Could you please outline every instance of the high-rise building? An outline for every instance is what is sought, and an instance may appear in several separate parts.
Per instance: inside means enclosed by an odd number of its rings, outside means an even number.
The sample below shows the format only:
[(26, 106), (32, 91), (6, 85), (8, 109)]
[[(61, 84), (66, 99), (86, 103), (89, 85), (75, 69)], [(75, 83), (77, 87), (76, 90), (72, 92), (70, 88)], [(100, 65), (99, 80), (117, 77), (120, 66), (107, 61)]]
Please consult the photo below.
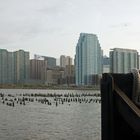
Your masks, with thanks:
[(22, 83), (29, 79), (29, 52), (24, 52), (26, 51), (21, 50), (14, 52), (9, 52), (5, 49), (0, 49), (0, 84), (9, 84), (18, 83)]
[(126, 73), (130, 72), (131, 69), (135, 68), (139, 68), (139, 64), (138, 53), (136, 50), (131, 49), (115, 48), (111, 50), (110, 53), (110, 72), (115, 73)]
[(110, 71), (110, 58), (106, 56), (103, 56), (103, 63), (102, 61), (103, 65), (103, 73), (109, 73)]
[(63, 67), (64, 68), (66, 64), (66, 56), (65, 55), (61, 55), (60, 58), (60, 67)]
[(14, 83), (14, 61), (13, 52), (9, 52), (5, 49), (0, 49), (0, 84), (10, 84)]
[(94, 75), (98, 75), (102, 74), (102, 52), (97, 36), (94, 34), (81, 33), (76, 47), (76, 55), (75, 59), (76, 71), (76, 85), (89, 85), (94, 84), (93, 81), (94, 81), (93, 79)]
[(14, 60), (15, 66), (14, 70), (15, 74), (14, 73), (15, 77), (15, 83), (25, 83), (28, 79), (29, 81), (29, 64), (30, 66), (29, 57), (29, 52), (27, 52), (23, 50), (18, 50), (20, 51), (15, 51), (14, 54)]
[(45, 60), (31, 59), (30, 62), (30, 79), (35, 80), (40, 80), (45, 81), (46, 74), (47, 70), (47, 61)]
[(44, 56), (44, 60), (47, 60), (47, 65), (48, 69), (51, 69), (56, 67), (56, 59), (57, 58)]
[(67, 66), (68, 65), (72, 65), (72, 58), (69, 56), (61, 55), (60, 58), (60, 67), (64, 67), (63, 68)]
[(40, 58), (47, 61), (47, 68), (50, 69), (57, 67), (56, 66), (56, 58), (52, 57), (44, 56), (38, 55), (34, 55), (35, 60), (36, 59), (40, 59)]
[(66, 67), (68, 65), (72, 65), (72, 58), (70, 56), (66, 56)]
[(66, 65), (64, 72), (65, 74), (65, 80), (66, 82), (64, 83), (68, 85), (75, 84), (75, 66), (73, 65)]
[(75, 72), (74, 68), (75, 68), (73, 64), (72, 66), (72, 58), (69, 56), (61, 55), (60, 58), (60, 67), (64, 68), (65, 83), (66, 84), (68, 85), (75, 84)]

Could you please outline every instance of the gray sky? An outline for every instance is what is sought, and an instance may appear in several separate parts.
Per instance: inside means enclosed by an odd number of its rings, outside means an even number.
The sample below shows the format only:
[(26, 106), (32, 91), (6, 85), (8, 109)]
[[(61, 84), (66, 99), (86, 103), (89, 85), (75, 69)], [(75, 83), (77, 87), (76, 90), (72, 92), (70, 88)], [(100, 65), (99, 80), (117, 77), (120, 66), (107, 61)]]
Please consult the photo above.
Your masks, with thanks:
[(79, 36), (80, 32), (92, 33), (97, 34), (102, 48), (104, 50), (104, 54), (108, 55), (109, 50), (114, 47), (135, 49), (140, 52), (140, 0), (0, 0), (0, 48), (4, 48), (10, 51), (14, 51), (16, 50), (23, 49), (30, 52), (32, 57), (34, 53), (37, 54), (56, 57), (57, 59), (61, 54), (68, 55), (74, 57), (75, 51), (75, 47), (77, 43)]

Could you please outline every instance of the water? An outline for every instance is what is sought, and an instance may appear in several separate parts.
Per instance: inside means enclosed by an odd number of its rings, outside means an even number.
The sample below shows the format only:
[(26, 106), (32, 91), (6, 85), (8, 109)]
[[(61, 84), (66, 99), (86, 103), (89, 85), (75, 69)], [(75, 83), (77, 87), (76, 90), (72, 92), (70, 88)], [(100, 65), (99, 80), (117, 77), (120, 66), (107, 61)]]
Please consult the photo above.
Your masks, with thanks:
[[(101, 138), (101, 126), (100, 103), (77, 103), (73, 102), (61, 104), (57, 106), (51, 98), (48, 99), (52, 102), (52, 105), (43, 104), (33, 101), (35, 102), (29, 102), (25, 105), (16, 104), (14, 107), (10, 106), (6, 106), (8, 105), (2, 103), (2, 100), (0, 100), (0, 140), (100, 140)], [(44, 93), (42, 94), (51, 93), (62, 94), (75, 93), (79, 94), (86, 93), (99, 93), (99, 91), (88, 91), (60, 90), (25, 90), (1, 89), (0, 93), (1, 92), (18, 96), (19, 94), (28, 93)], [(84, 97), (87, 98), (96, 98), (94, 97)]]

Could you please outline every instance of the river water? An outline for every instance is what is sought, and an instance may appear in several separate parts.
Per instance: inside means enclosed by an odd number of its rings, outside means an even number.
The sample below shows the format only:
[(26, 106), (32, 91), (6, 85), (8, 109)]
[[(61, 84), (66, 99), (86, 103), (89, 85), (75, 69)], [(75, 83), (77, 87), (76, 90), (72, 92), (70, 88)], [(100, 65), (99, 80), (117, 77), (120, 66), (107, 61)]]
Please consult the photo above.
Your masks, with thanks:
[[(93, 100), (100, 97), (89, 96), (80, 97), (86, 100), (94, 102), (85, 103), (87, 102), (78, 99), (80, 102), (69, 102), (59, 103), (57, 105), (51, 97), (46, 97), (51, 103), (50, 105), (36, 101), (30, 102), (26, 102), (26, 105), (20, 104), (18, 103), (13, 106), (6, 105), (6, 101), (3, 103), (2, 97), (0, 97), (0, 140), (101, 140), (101, 113), (100, 109), (101, 104), (98, 102), (96, 102)], [(99, 93), (99, 91), (95, 91), (85, 90), (82, 91), (78, 90), (35, 90), (1, 89), (0, 93), (4, 93), (5, 97), (9, 99), (19, 97), (24, 95), (22, 94), (48, 94), (52, 93), (65, 95), (66, 94), (78, 94), (76, 95), (85, 94), (92, 94)], [(41, 97), (33, 97), (37, 99)], [(11, 94), (14, 97), (10, 97)], [(75, 98), (80, 98), (78, 97)]]

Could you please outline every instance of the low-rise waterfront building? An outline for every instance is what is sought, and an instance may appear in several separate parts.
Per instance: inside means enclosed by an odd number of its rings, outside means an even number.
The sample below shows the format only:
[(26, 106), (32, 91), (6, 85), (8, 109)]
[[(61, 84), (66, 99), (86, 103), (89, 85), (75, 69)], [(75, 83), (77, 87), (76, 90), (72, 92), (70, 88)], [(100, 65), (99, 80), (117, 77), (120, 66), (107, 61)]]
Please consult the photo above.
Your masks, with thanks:
[(60, 68), (61, 67), (57, 67), (52, 69), (47, 69), (46, 79), (45, 77), (46, 81), (45, 82), (46, 85), (57, 85), (64, 84), (60, 82), (63, 82), (64, 76), (64, 69)]

